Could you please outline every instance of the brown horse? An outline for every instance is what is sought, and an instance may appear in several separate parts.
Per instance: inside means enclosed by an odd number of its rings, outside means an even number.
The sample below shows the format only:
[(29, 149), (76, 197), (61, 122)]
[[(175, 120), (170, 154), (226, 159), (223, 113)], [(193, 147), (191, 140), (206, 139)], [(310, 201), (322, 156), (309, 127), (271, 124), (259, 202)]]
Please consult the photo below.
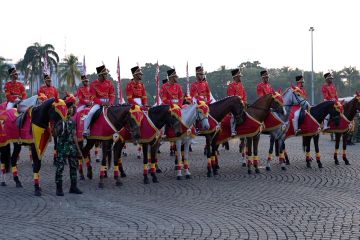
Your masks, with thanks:
[[(230, 96), (209, 105), (210, 113), (211, 117), (215, 119), (219, 123), (230, 113), (233, 115), (236, 125), (237, 126), (242, 124), (244, 120), (244, 106), (243, 102), (240, 97), (236, 96)], [(218, 134), (220, 129), (216, 129), (218, 130), (202, 134), (199, 135), (205, 136), (206, 140), (206, 153), (208, 162), (207, 167), (207, 177), (211, 177), (213, 174), (218, 176), (218, 169), (219, 169), (217, 152), (219, 145), (217, 142)]]
[[(344, 114), (346, 118), (350, 121), (352, 121), (356, 115), (357, 111), (360, 111), (360, 92), (357, 91), (355, 97), (350, 101), (344, 104)], [(346, 151), (348, 135), (348, 131), (344, 133), (335, 133), (335, 149), (334, 156), (335, 164), (339, 166), (338, 155), (338, 151), (340, 144), (340, 140), (342, 136), (343, 144), (343, 151), (342, 156), (343, 160), (345, 163), (345, 165), (350, 165), (348, 158), (347, 160)]]

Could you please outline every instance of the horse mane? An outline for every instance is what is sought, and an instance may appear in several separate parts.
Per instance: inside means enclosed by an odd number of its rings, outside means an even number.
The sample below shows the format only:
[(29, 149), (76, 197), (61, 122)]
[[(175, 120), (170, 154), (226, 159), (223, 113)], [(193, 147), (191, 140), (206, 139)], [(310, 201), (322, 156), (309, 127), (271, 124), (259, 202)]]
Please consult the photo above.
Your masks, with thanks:
[(52, 98), (45, 101), (40, 105), (33, 108), (32, 111), (32, 123), (33, 123), (41, 127), (46, 128), (48, 127), (48, 125), (50, 117), (49, 109), (51, 109), (53, 104), (55, 100), (56, 99)]
[(170, 105), (157, 105), (159, 106), (154, 106), (150, 108), (149, 109), (149, 113), (150, 111), (154, 114), (156, 114), (156, 113), (164, 111), (164, 109), (170, 109)]
[(310, 112), (313, 117), (319, 122), (320, 122), (324, 119), (321, 118), (325, 118), (328, 113), (327, 112), (325, 116), (324, 109), (325, 109), (330, 105), (334, 105), (335, 101), (324, 101), (310, 108)]
[(128, 104), (117, 104), (119, 105), (114, 105), (109, 107), (107, 113), (108, 116), (110, 121), (111, 121), (116, 129), (120, 130), (123, 126), (124, 125), (123, 121), (117, 121), (117, 119), (125, 118), (124, 117), (123, 115), (128, 113), (132, 105)]
[(267, 94), (263, 96), (258, 98), (257, 100), (256, 98), (256, 101), (250, 105), (250, 107), (255, 105), (259, 103), (258, 102), (262, 101), (267, 98), (264, 97), (272, 96), (272, 94)]
[(227, 100), (227, 99), (232, 98), (240, 98), (237, 96), (227, 96), (215, 102), (210, 104), (211, 105), (216, 104), (220, 104)]

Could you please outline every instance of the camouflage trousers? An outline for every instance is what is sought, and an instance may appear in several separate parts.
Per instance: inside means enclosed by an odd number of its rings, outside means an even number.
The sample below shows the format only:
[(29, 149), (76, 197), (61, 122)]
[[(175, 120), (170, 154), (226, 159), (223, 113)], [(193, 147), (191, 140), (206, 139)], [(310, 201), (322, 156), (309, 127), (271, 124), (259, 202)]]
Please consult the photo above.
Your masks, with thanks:
[(54, 163), (56, 167), (55, 180), (56, 183), (62, 183), (62, 179), (64, 170), (64, 166), (66, 165), (66, 161), (68, 161), (69, 168), (70, 172), (70, 178), (71, 182), (76, 182), (77, 180), (77, 170), (78, 166), (77, 153), (76, 151), (64, 152), (60, 151)]

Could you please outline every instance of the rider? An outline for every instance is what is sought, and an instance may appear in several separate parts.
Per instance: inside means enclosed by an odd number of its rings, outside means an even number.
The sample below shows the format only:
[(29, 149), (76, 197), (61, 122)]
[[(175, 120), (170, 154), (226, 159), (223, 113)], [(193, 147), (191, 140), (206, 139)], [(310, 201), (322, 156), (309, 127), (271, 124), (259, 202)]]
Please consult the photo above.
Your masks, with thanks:
[[(227, 94), (229, 96), (239, 96), (242, 100), (245, 107), (247, 104), (247, 94), (243, 85), (241, 81), (241, 77), (243, 76), (240, 72), (240, 68), (239, 70), (238, 68), (231, 71), (233, 82), (228, 85)], [(237, 134), (236, 129), (236, 125), (233, 117), (232, 115), (231, 122), (231, 135), (234, 136)]]
[(8, 102), (7, 105), (6, 109), (8, 109), (12, 108), (22, 100), (26, 99), (27, 96), (24, 85), (20, 82), (16, 81), (18, 80), (18, 74), (15, 67), (11, 67), (13, 68), (8, 69), (9, 77), (10, 75), (11, 80), (5, 84), (5, 94)]
[(126, 93), (127, 99), (129, 104), (137, 104), (146, 107), (148, 103), (147, 98), (146, 90), (145, 89), (145, 85), (141, 82), (142, 80), (143, 72), (142, 72), (140, 67), (138, 66), (134, 66), (136, 67), (131, 68), (132, 76), (133, 74), (133, 79), (127, 84), (126, 89)]
[(182, 107), (183, 103), (183, 92), (182, 87), (181, 85), (177, 83), (178, 79), (178, 75), (176, 73), (175, 69), (171, 69), (167, 71), (167, 73), (169, 81), (162, 85), (160, 92), (160, 96), (163, 104), (168, 104), (168, 105), (172, 104), (176, 104), (181, 107)]
[[(322, 87), (322, 92), (324, 97), (324, 101), (338, 101), (338, 97), (336, 88), (332, 81), (333, 81), (334, 78), (332, 74), (330, 73), (325, 73), (324, 76), (326, 82)], [(323, 130), (325, 130), (329, 128), (328, 124), (330, 117), (330, 115), (327, 115), (324, 120), (324, 125)]]
[(196, 75), (197, 81), (191, 84), (190, 92), (190, 96), (194, 99), (192, 100), (199, 100), (207, 102), (211, 102), (210, 91), (210, 89), (207, 80), (206, 81), (204, 70), (202, 66), (197, 66), (196, 69)]
[(265, 95), (274, 93), (274, 90), (269, 82), (269, 78), (267, 70), (264, 70), (260, 72), (260, 75), (262, 79), (262, 82), (257, 85), (257, 94), (260, 98), (261, 97)]
[(108, 72), (108, 71), (105, 66), (106, 65), (103, 65), (96, 68), (98, 76), (98, 79), (92, 82), (90, 86), (90, 92), (92, 100), (94, 103), (87, 116), (84, 121), (84, 130), (83, 135), (85, 136), (89, 136), (90, 134), (89, 125), (90, 127), (91, 120), (93, 116), (98, 109), (100, 109), (100, 106), (109, 106), (113, 104), (114, 104), (115, 98), (115, 90), (113, 84), (110, 80), (106, 79)]
[(82, 86), (77, 89), (76, 96), (78, 97), (79, 101), (79, 105), (77, 109), (77, 113), (78, 112), (82, 111), (85, 107), (92, 106), (93, 103), (91, 99), (90, 89), (89, 84), (89, 80), (86, 74), (81, 75), (81, 79), (83, 86)]
[(41, 86), (39, 90), (38, 91), (38, 95), (39, 97), (42, 93), (43, 94), (48, 98), (46, 99), (55, 98), (59, 98), (59, 94), (57, 89), (53, 86), (52, 85), (52, 81), (50, 75), (46, 73), (44, 73), (44, 78), (45, 84)]
[[(296, 88), (295, 88), (298, 93), (299, 94), (305, 99), (307, 99), (308, 96), (306, 91), (304, 87), (303, 88), (304, 81), (304, 77), (301, 75), (299, 75), (295, 77), (295, 79), (297, 83)], [(295, 134), (295, 135), (299, 135), (301, 133), (301, 129), (299, 127), (299, 119), (300, 113), (302, 110), (302, 108), (299, 108), (294, 114), (293, 123)]]

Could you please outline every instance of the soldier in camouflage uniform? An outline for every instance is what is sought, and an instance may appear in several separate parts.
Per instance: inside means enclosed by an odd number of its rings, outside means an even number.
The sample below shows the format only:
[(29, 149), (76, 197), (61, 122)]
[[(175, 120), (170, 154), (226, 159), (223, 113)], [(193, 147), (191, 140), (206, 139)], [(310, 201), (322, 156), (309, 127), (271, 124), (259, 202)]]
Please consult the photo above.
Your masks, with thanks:
[(77, 188), (77, 168), (78, 166), (77, 155), (80, 150), (77, 140), (76, 135), (76, 127), (75, 122), (72, 118), (75, 112), (75, 103), (67, 98), (66, 100), (68, 108), (68, 115), (66, 119), (58, 122), (55, 126), (54, 133), (57, 139), (57, 149), (58, 156), (55, 162), (56, 170), (55, 178), (56, 186), (56, 196), (64, 196), (62, 185), (62, 177), (66, 160), (69, 164), (71, 185), (69, 193), (82, 194), (82, 191)]

